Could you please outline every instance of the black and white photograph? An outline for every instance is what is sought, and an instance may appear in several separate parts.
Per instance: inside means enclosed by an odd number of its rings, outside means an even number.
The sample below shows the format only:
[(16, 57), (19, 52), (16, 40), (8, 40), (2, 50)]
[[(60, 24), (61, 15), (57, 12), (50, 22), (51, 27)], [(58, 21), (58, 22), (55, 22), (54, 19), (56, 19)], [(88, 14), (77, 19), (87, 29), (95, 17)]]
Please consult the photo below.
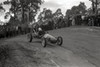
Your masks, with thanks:
[(0, 0), (0, 67), (100, 67), (100, 0)]

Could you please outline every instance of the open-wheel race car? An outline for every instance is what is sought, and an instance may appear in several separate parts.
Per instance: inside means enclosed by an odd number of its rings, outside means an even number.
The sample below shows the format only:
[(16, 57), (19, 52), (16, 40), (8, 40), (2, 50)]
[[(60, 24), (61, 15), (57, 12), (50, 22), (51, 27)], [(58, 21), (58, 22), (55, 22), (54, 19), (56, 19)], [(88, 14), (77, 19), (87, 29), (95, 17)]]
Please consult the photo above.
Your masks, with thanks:
[(29, 42), (33, 42), (32, 41), (33, 38), (37, 38), (41, 39), (41, 43), (43, 47), (45, 47), (49, 44), (55, 44), (61, 46), (63, 42), (63, 38), (61, 36), (55, 37), (47, 33), (41, 36), (34, 34), (30, 34), (32, 33), (28, 34), (28, 38)]
[(49, 43), (56, 44), (60, 46), (61, 46), (63, 42), (63, 38), (61, 36), (55, 37), (51, 35), (47, 32), (43, 30), (41, 30), (43, 29), (39, 27), (37, 30), (37, 32), (34, 28), (27, 36), (29, 42), (33, 42), (31, 41), (35, 38), (41, 39), (42, 46), (45, 47), (47, 47), (45, 46)]
[(45, 47), (49, 44), (55, 44), (61, 46), (63, 42), (63, 38), (61, 36), (55, 37), (49, 34), (45, 34), (41, 39), (41, 43), (43, 47)]

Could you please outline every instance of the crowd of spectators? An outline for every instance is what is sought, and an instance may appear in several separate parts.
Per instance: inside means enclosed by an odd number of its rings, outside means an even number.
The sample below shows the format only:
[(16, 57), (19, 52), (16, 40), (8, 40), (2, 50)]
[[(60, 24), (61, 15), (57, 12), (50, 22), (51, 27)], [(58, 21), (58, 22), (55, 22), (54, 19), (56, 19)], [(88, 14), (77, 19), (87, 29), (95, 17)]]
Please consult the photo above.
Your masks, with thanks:
[(29, 32), (30, 30), (28, 27), (24, 28), (20, 26), (7, 26), (5, 25), (1, 26), (0, 24), (0, 38), (6, 38), (15, 36), (25, 34)]

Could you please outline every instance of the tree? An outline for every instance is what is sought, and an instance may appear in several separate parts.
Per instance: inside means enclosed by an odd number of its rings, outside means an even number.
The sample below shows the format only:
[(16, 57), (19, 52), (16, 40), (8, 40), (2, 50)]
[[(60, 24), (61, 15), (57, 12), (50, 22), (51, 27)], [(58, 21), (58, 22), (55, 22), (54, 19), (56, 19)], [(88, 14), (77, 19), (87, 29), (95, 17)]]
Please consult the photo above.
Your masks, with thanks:
[(47, 20), (52, 19), (53, 13), (52, 15), (52, 11), (49, 9), (44, 8), (42, 12), (40, 12), (40, 14), (38, 16), (38, 20), (42, 22), (45, 20)]
[(38, 21), (40, 25), (44, 30), (48, 30), (53, 29), (53, 24), (52, 19), (53, 15), (51, 10), (49, 9), (44, 8), (42, 12), (40, 12), (40, 14), (38, 16)]
[(66, 16), (71, 16), (69, 15), (73, 16), (75, 15), (82, 14), (83, 15), (87, 12), (85, 3), (83, 2), (79, 2), (81, 3), (77, 6), (74, 6), (70, 9), (66, 11)]
[(45, 11), (45, 19), (52, 19), (52, 11), (49, 9)]
[(40, 14), (38, 16), (38, 20), (39, 22), (43, 22), (45, 17), (45, 13), (47, 9), (45, 8), (44, 7), (42, 12), (40, 12)]
[(84, 2), (79, 2), (81, 3), (77, 6), (73, 6), (71, 9), (74, 15), (81, 14), (85, 14), (86, 10), (86, 4), (85, 6)]
[(10, 4), (10, 1), (8, 0), (6, 1), (4, 1), (3, 4), (6, 4), (4, 5), (9, 4)]
[(86, 6), (84, 2), (80, 2), (80, 3), (77, 8), (78, 8), (81, 13), (81, 14), (85, 14), (86, 12)]
[(70, 10), (69, 8), (66, 12), (66, 17), (67, 17), (72, 14), (71, 8)]
[[(80, 2), (80, 4), (76, 6), (74, 6), (71, 9), (69, 9), (66, 11), (66, 16), (65, 16), (66, 20), (69, 25), (69, 22), (73, 20), (74, 21), (74, 20), (77, 22), (79, 22), (80, 23), (81, 20), (81, 16), (84, 15), (87, 13), (86, 7), (87, 8), (84, 2)], [(75, 20), (75, 19), (77, 19)], [(76, 20), (77, 20), (77, 21)], [(79, 20), (79, 21), (78, 21)]]
[(87, 15), (92, 15), (93, 13), (93, 12), (92, 8), (88, 8), (87, 11)]
[(58, 8), (54, 14), (54, 16), (58, 17), (58, 18), (62, 16), (63, 16), (62, 12), (60, 8)]
[(53, 15), (53, 19), (55, 24), (55, 28), (60, 28), (62, 24), (63, 16), (62, 12), (60, 8), (59, 7)]
[(0, 6), (0, 11), (2, 10), (6, 11), (5, 10), (2, 5), (1, 3)]
[[(22, 12), (22, 21), (24, 24), (24, 20), (25, 16), (24, 16), (26, 11), (27, 12), (30, 14), (32, 15), (30, 16), (36, 16), (31, 14), (33, 13), (33, 14), (37, 13), (37, 9), (38, 11), (40, 4), (41, 6), (42, 0), (11, 0), (11, 2), (12, 6), (10, 10), (11, 10), (16, 16), (17, 12)], [(30, 21), (33, 19), (32, 17)]]
[(88, 0), (92, 2), (92, 7), (93, 13), (97, 14), (98, 12), (97, 11), (97, 7), (100, 3), (100, 1), (98, 0)]

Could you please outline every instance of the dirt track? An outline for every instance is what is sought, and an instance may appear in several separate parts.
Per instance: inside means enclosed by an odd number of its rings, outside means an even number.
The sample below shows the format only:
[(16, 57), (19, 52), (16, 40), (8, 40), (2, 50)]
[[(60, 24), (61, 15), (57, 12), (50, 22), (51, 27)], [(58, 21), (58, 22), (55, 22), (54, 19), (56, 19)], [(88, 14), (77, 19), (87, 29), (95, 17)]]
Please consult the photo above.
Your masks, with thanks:
[[(35, 66), (40, 67), (100, 67), (100, 29), (98, 28), (83, 27), (79, 27), (75, 28), (76, 27), (72, 27), (70, 28), (66, 28), (50, 31), (49, 33), (55, 36), (59, 36), (59, 35), (63, 37), (64, 42), (62, 46), (63, 47), (60, 47), (56, 45), (49, 45), (45, 48), (43, 48), (40, 42), (40, 40), (35, 39), (31, 42), (33, 43), (28, 43), (25, 35), (21, 36), (20, 36), (6, 40), (6, 43), (9, 43), (16, 46), (13, 48), (19, 47), (17, 48), (21, 47), (17, 51), (16, 53), (20, 56), (17, 58), (17, 62), (18, 60), (21, 66), (22, 63), (22, 66), (20, 67), (37, 67)], [(37, 52), (37, 56), (36, 54), (35, 58), (34, 57), (34, 55), (33, 55), (35, 51), (34, 50), (38, 51)], [(33, 58), (37, 61), (34, 62), (37, 62), (37, 64), (34, 64), (33, 61), (35, 60), (31, 59)], [(36, 58), (38, 58), (37, 57), (41, 59), (35, 59)], [(43, 60), (45, 61), (40, 61)], [(25, 61), (24, 63), (22, 62)], [(30, 66), (25, 66), (28, 65)], [(38, 53), (39, 52), (41, 53)], [(42, 53), (44, 54), (41, 54)]]
[[(27, 42), (21, 41), (19, 41), (19, 39), (20, 37), (15, 37), (17, 38), (12, 38), (5, 41), (0, 45), (0, 67), (56, 67), (56, 65), (50, 60), (51, 56), (45, 51), (42, 50), (38, 48), (33, 46)], [(22, 37), (24, 36), (20, 36)]]

